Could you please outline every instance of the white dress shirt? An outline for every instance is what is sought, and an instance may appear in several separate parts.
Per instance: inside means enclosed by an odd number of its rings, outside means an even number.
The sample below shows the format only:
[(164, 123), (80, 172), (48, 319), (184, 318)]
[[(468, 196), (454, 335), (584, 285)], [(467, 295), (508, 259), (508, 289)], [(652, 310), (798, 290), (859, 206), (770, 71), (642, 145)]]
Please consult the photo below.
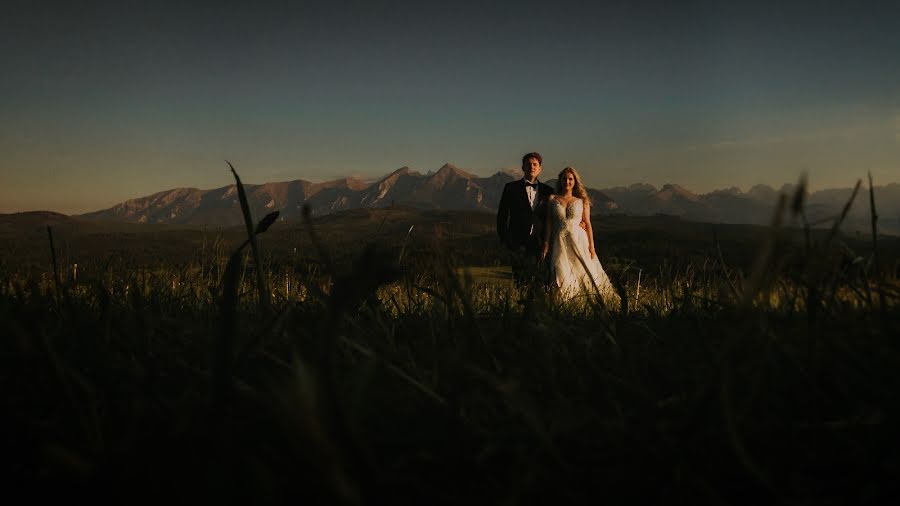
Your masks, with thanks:
[[(529, 201), (532, 210), (535, 210), (537, 206), (537, 188), (530, 186), (526, 186), (526, 191)], [(523, 179), (526, 185), (530, 184), (528, 181)], [(535, 185), (539, 181), (535, 180)]]
[[(532, 211), (536, 209), (538, 201), (537, 200), (537, 188), (530, 186), (526, 186), (526, 191)], [(529, 232), (529, 236), (534, 234), (534, 225), (532, 224)], [(531, 185), (528, 181), (523, 178), (526, 185)], [(538, 184), (537, 178), (533, 183)]]

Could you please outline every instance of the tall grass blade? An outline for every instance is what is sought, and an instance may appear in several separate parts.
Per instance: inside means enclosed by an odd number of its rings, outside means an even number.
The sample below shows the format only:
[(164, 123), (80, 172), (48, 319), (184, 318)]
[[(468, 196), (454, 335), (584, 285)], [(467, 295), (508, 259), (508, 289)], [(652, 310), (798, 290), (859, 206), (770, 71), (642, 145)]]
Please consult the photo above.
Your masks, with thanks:
[(273, 211), (265, 216), (257, 225), (255, 230), (254, 235), (258, 235), (263, 233), (267, 231), (276, 221), (280, 214), (280, 211)]
[[(267, 312), (269, 308), (269, 296), (258, 245), (248, 202), (242, 183), (236, 171), (231, 163), (226, 161), (234, 177), (245, 224), (253, 255), (257, 281), (257, 288), (260, 307), (263, 312)], [(277, 215), (270, 221), (274, 222)], [(266, 221), (265, 218), (260, 224)], [(267, 229), (270, 223), (264, 228)], [(268, 219), (271, 214), (266, 217)]]
[(224, 415), (231, 403), (233, 395), (233, 365), (234, 361), (233, 350), (236, 332), (237, 321), (239, 272), (243, 263), (241, 249), (237, 249), (231, 256), (226, 267), (222, 281), (222, 289), (220, 302), (219, 329), (214, 342), (213, 359), (213, 413), (218, 420)]
[[(757, 294), (762, 287), (767, 276), (772, 274), (769, 269), (772, 261), (780, 233), (786, 206), (786, 197), (783, 193), (779, 198), (768, 236), (754, 261), (754, 265), (747, 283), (743, 288), (743, 295), (741, 307), (745, 309), (749, 308)], [(802, 184), (798, 187), (797, 192), (806, 191)]]
[(328, 252), (324, 244), (319, 239), (312, 221), (312, 210), (309, 204), (304, 204), (302, 211), (302, 215), (307, 226), (307, 230), (310, 236), (310, 239), (317, 251), (320, 258), (320, 261), (324, 263), (328, 270), (329, 275), (334, 275), (334, 267), (331, 256)]
[(878, 215), (876, 210), (873, 181), (871, 170), (868, 174), (870, 205), (870, 214), (872, 234), (873, 261), (876, 284), (876, 291), (879, 301), (880, 311), (883, 321), (886, 316), (886, 312), (883, 294), (881, 287), (881, 279), (882, 281), (878, 250), (877, 231), (877, 227)]
[(448, 405), (448, 401), (435, 391), (410, 375), (401, 368), (393, 364), (381, 357), (374, 351), (369, 348), (364, 346), (359, 343), (344, 336), (337, 336), (341, 342), (349, 347), (354, 349), (364, 356), (373, 358), (382, 362), (388, 371), (393, 373), (417, 389), (427, 397), (442, 405)]
[(401, 262), (404, 255), (405, 250), (407, 242), (415, 225), (414, 224), (409, 227), (409, 228), (407, 233), (404, 238), (398, 258), (398, 264)]
[(800, 215), (804, 210), (804, 205), (806, 198), (806, 190), (808, 183), (808, 177), (806, 172), (802, 173), (795, 192), (792, 199), (791, 206), (791, 211), (794, 216)]
[(726, 265), (719, 241), (717, 232), (715, 228), (713, 228), (713, 238), (718, 260), (722, 268), (722, 276), (726, 282), (732, 296), (736, 299), (738, 298), (738, 291), (731, 277), (729, 270)]
[(830, 229), (829, 234), (825, 243), (826, 248), (832, 241), (837, 234), (840, 226), (845, 220), (861, 186), (861, 180), (857, 180), (856, 184), (850, 198), (845, 204), (839, 217), (835, 221)]
[(61, 292), (61, 282), (58, 269), (58, 264), (54, 242), (51, 226), (47, 225), (47, 230), (51, 254), (51, 259), (53, 268), (55, 292), (54, 292), (56, 304), (59, 305)]

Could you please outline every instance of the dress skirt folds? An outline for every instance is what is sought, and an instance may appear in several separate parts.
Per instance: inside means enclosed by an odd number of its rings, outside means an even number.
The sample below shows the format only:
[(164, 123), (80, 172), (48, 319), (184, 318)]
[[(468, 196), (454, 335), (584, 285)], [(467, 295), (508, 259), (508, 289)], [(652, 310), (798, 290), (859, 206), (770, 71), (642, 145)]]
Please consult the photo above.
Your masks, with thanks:
[(565, 205), (555, 199), (551, 200), (549, 212), (551, 216), (552, 228), (550, 241), (552, 278), (554, 282), (553, 287), (561, 300), (567, 301), (580, 297), (584, 298), (599, 293), (606, 304), (618, 307), (620, 299), (596, 255), (592, 259), (589, 250), (589, 242), (587, 232), (580, 226), (583, 210), (583, 201), (578, 199)]

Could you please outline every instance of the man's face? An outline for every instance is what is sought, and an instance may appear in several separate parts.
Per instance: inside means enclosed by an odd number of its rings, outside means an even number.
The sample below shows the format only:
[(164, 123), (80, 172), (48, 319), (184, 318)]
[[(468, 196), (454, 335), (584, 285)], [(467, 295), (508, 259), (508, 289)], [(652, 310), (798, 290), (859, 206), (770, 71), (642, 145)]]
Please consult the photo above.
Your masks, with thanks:
[(534, 182), (539, 175), (542, 169), (540, 162), (534, 158), (528, 158), (523, 166), (523, 170), (524, 174), (526, 180)]

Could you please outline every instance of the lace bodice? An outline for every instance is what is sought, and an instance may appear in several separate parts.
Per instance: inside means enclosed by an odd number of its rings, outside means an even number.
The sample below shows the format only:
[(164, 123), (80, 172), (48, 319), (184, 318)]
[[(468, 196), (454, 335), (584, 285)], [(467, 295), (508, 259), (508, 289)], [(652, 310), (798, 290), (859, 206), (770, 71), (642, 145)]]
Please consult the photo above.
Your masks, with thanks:
[(566, 205), (555, 198), (551, 202), (551, 207), (550, 211), (554, 224), (561, 228), (559, 229), (576, 227), (580, 224), (583, 212), (583, 202), (580, 198), (575, 200)]

